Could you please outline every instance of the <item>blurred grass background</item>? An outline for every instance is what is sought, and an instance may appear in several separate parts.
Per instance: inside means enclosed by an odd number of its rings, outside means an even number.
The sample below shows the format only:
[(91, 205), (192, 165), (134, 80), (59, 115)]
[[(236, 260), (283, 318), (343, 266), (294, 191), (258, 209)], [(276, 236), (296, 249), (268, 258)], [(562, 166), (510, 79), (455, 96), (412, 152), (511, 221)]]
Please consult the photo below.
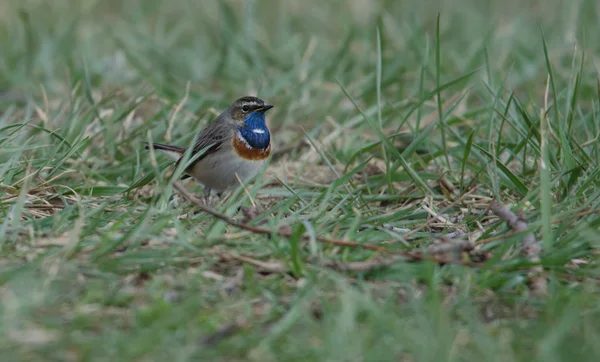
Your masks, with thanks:
[[(0, 236), (1, 360), (6, 361), (199, 360), (438, 361), (597, 360), (599, 335), (597, 242), (599, 234), (598, 60), (600, 4), (594, 0), (503, 1), (450, 0), (440, 1), (307, 1), (5, 0), (0, 3)], [(294, 231), (345, 238), (404, 250), (422, 248), (446, 233), (457, 232), (473, 240), (490, 258), (482, 268), (403, 262), (368, 272), (337, 272), (321, 266), (328, 261), (368, 261), (377, 254), (356, 248), (343, 248), (254, 235), (229, 227), (204, 214), (192, 214), (188, 203), (175, 209), (167, 204), (171, 191), (166, 160), (143, 151), (144, 140), (187, 145), (198, 130), (236, 98), (252, 93), (276, 105), (268, 117), (278, 157), (247, 194), (240, 190), (217, 206), (221, 211), (238, 217), (238, 207), (257, 203), (267, 210), (255, 220), (273, 228), (290, 224)], [(527, 283), (527, 262), (519, 254), (520, 236), (498, 237), (509, 229), (486, 209), (494, 197), (521, 211), (544, 246), (542, 261), (549, 283), (548, 297), (531, 296)], [(233, 253), (290, 266), (292, 274), (270, 273), (229, 256)], [(478, 198), (448, 207), (476, 185)], [(382, 226), (416, 230), (407, 238)], [(436, 211), (453, 223), (431, 225)], [(405, 138), (395, 137), (384, 148), (382, 139), (400, 131)], [(239, 326), (230, 336), (220, 328)]]

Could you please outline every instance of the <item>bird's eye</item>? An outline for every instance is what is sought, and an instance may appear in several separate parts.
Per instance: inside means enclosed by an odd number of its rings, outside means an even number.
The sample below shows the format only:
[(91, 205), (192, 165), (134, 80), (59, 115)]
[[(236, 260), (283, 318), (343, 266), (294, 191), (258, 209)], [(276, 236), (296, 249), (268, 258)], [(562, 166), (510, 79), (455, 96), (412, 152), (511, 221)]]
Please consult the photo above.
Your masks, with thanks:
[(247, 105), (243, 105), (242, 107), (242, 111), (245, 113), (247, 113), (249, 110), (249, 106)]

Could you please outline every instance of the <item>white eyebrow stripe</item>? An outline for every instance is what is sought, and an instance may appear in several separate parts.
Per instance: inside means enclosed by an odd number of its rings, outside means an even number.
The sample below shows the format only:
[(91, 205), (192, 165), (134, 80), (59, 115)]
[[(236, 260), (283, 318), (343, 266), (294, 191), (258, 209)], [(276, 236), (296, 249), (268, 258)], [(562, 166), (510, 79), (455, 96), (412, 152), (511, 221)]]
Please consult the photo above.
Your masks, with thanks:
[(253, 129), (252, 132), (258, 134), (263, 134), (266, 132), (262, 129)]

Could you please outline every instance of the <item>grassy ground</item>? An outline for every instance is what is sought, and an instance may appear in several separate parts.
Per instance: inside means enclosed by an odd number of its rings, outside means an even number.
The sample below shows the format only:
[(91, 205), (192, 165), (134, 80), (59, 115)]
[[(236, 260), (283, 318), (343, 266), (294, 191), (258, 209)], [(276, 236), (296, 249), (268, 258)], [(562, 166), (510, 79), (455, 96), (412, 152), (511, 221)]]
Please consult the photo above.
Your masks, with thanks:
[[(429, 361), (598, 360), (600, 334), (598, 241), (600, 237), (599, 98), (598, 67), (600, 6), (593, 0), (565, 1), (307, 1), (7, 0), (0, 3), (0, 360), (120, 361), (249, 360), (272, 361)], [(274, 157), (257, 182), (226, 196), (212, 207), (224, 215), (273, 232), (266, 236), (231, 225), (197, 209), (181, 197), (178, 207), (168, 203), (174, 192), (168, 159), (143, 150), (144, 140), (189, 145), (197, 131), (237, 97), (256, 94), (276, 106), (267, 118), (274, 135)], [(494, 200), (524, 219), (543, 249), (539, 262), (520, 251), (526, 233), (516, 233), (489, 208)], [(186, 188), (200, 195), (202, 187), (185, 182)], [(460, 250), (434, 254), (444, 244)]]

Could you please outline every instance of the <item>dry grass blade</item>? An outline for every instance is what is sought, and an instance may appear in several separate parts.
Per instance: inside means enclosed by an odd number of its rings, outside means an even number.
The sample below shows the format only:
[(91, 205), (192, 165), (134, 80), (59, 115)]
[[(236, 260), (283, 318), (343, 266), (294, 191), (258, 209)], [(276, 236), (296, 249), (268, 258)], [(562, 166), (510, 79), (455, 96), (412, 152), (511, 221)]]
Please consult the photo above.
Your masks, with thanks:
[(399, 255), (394, 256), (385, 258), (379, 257), (374, 258), (370, 260), (365, 261), (347, 262), (329, 261), (325, 263), (325, 266), (332, 269), (340, 271), (363, 272), (371, 271), (388, 267), (400, 261), (406, 260), (406, 257)]
[(252, 265), (260, 269), (260, 271), (271, 273), (284, 273), (288, 272), (288, 268), (281, 262), (267, 262), (256, 259), (246, 256), (234, 254), (224, 254), (221, 256), (225, 259), (233, 259), (241, 262), (247, 264)]

